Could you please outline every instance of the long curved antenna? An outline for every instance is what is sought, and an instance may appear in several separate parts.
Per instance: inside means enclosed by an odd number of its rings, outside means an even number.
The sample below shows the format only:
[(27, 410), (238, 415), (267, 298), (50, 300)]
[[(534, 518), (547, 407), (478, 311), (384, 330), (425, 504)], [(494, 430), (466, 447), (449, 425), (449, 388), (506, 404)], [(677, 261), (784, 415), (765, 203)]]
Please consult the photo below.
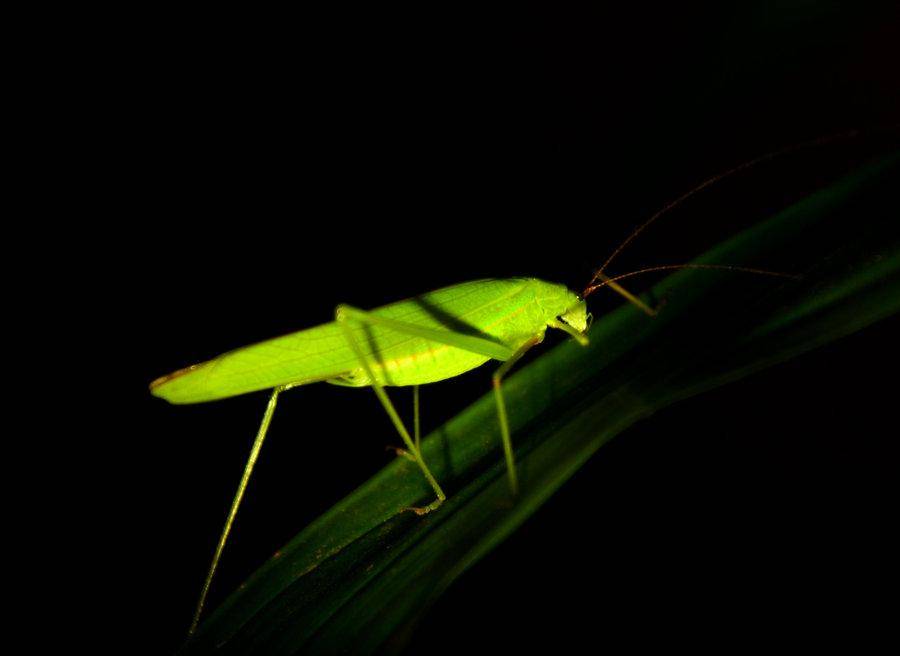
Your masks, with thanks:
[(802, 276), (754, 268), (727, 265), (705, 264), (674, 264), (657, 266), (637, 270), (611, 277), (605, 277), (602, 282), (589, 285), (584, 291), (581, 296), (585, 298), (595, 291), (618, 281), (642, 274), (667, 270), (686, 269), (703, 269), (726, 270), (800, 280)]
[(743, 163), (714, 176), (667, 204), (634, 230), (613, 252), (594, 275), (586, 288), (592, 288), (601, 278), (610, 264), (634, 239), (659, 218), (691, 197), (715, 183), (766, 161), (771, 160), (792, 152), (825, 144), (834, 141), (856, 137), (861, 132), (858, 130), (852, 130), (847, 132), (830, 135), (786, 147), (763, 155)]

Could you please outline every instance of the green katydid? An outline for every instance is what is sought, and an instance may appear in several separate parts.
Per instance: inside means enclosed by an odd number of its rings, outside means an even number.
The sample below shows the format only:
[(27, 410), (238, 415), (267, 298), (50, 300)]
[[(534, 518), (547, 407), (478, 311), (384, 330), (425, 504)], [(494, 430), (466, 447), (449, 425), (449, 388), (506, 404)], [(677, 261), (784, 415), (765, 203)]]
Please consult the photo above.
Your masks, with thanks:
[[(542, 341), (547, 328), (561, 329), (585, 346), (590, 319), (584, 298), (562, 285), (531, 278), (468, 281), (367, 312), (344, 305), (337, 307), (334, 322), (248, 346), (157, 379), (151, 386), (153, 394), (176, 404), (210, 401), (264, 389), (273, 389), (209, 571), (192, 626), (195, 630), (216, 568), (267, 431), (280, 393), (294, 387), (322, 381), (344, 386), (372, 386), (406, 447), (405, 453), (416, 462), (437, 496), (433, 502), (412, 511), (422, 514), (437, 509), (447, 497), (421, 457), (417, 401), (415, 405), (415, 438), (411, 437), (384, 389), (388, 386), (413, 386), (417, 396), (418, 385), (449, 379), (494, 360), (502, 362), (492, 377), (504, 454), (512, 493), (516, 495), (518, 484), (502, 388), (503, 377), (528, 350)], [(584, 295), (606, 285), (616, 290), (650, 315), (654, 310), (616, 284), (618, 279), (650, 271), (644, 270), (610, 278), (598, 273)], [(753, 269), (707, 265), (711, 268), (726, 268), (765, 273)], [(672, 265), (679, 268), (705, 265)]]
[[(783, 274), (753, 268), (708, 264), (684, 264), (657, 266), (611, 277), (603, 273), (614, 258), (641, 232), (664, 213), (713, 182), (787, 151), (778, 151), (740, 165), (703, 183), (668, 205), (644, 222), (616, 249), (579, 295), (563, 285), (532, 278), (486, 279), (458, 284), (368, 311), (340, 304), (335, 311), (335, 321), (225, 353), (211, 360), (169, 374), (151, 382), (151, 393), (175, 404), (199, 403), (266, 389), (272, 391), (201, 592), (190, 631), (196, 630), (210, 586), (281, 392), (317, 381), (352, 387), (371, 386), (406, 447), (402, 454), (415, 461), (437, 496), (432, 503), (411, 509), (420, 515), (437, 509), (447, 497), (422, 458), (420, 447), (418, 386), (454, 377), (494, 360), (502, 363), (492, 376), (499, 426), (511, 493), (517, 494), (518, 481), (502, 388), (502, 379), (527, 351), (543, 341), (547, 328), (562, 330), (584, 346), (591, 320), (584, 300), (594, 291), (608, 286), (652, 317), (656, 311), (617, 283), (622, 279), (655, 271), (685, 268), (723, 269), (779, 276)], [(414, 393), (414, 436), (410, 435), (384, 388), (412, 385)]]

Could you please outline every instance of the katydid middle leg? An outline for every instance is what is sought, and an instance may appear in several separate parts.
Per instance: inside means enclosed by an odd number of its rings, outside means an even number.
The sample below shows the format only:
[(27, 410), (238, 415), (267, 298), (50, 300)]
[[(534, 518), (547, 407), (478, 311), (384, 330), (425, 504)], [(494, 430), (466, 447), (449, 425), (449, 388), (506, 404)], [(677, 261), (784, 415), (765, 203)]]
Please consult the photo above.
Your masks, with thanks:
[[(483, 337), (459, 333), (448, 330), (439, 330), (386, 318), (350, 306), (342, 305), (337, 308), (335, 315), (337, 322), (341, 325), (349, 344), (359, 360), (375, 391), (395, 427), (438, 496), (437, 501), (421, 509), (413, 509), (422, 514), (437, 507), (446, 497), (424, 462), (417, 446), (412, 440), (378, 379), (374, 374), (369, 363), (347, 323), (352, 320), (364, 325), (379, 326), (503, 361), (518, 359), (515, 352), (506, 345)], [(509, 444), (508, 429), (504, 443)], [(515, 472), (511, 469), (511, 477), (515, 478)], [(536, 338), (534, 343), (540, 342), (540, 338)], [(508, 366), (501, 374), (508, 370)]]
[[(422, 458), (418, 445), (414, 442), (389, 398), (381, 383), (374, 374), (368, 361), (347, 323), (349, 319), (347, 309), (340, 306), (336, 312), (336, 320), (343, 330), (348, 343), (359, 360), (362, 367), (371, 382), (372, 387), (407, 448), (407, 452), (411, 454), (435, 492), (437, 499), (432, 503), (420, 508), (415, 507), (410, 509), (419, 514), (424, 514), (438, 508), (447, 497)], [(365, 323), (365, 313), (354, 314), (353, 320)]]
[[(419, 400), (419, 385), (413, 385), (413, 424), (414, 442), (417, 449), (421, 449), (420, 407)], [(394, 452), (397, 456), (406, 458), (411, 461), (415, 462), (415, 457), (410, 453), (401, 447), (397, 447), (390, 445), (386, 449)]]
[(413, 388), (414, 430), (414, 439), (417, 449), (420, 449), (421, 445), (420, 407), (419, 398), (419, 385), (414, 385)]
[(528, 340), (505, 362), (496, 370), (492, 377), (492, 381), (497, 408), (503, 446), (507, 466), (510, 488), (513, 495), (518, 494), (518, 481), (505, 403), (502, 391), (502, 379), (516, 363), (530, 349), (542, 341), (542, 336), (538, 335)]

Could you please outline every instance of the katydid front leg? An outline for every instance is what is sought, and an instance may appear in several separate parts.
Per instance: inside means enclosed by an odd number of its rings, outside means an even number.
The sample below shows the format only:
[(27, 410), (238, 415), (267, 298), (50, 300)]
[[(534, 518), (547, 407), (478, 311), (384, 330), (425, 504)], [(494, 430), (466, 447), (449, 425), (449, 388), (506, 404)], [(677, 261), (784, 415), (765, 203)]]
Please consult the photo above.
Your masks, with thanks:
[(659, 308), (649, 306), (642, 300), (614, 281), (602, 271), (594, 275), (596, 279), (605, 283), (612, 290), (620, 295), (650, 317), (655, 317), (658, 313)]

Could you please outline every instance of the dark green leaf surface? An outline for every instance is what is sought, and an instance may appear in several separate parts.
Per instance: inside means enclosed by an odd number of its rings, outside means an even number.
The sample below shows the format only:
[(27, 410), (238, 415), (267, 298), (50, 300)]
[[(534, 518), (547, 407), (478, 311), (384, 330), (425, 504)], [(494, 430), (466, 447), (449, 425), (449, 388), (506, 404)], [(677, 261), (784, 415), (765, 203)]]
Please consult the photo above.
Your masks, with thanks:
[(427, 437), (423, 454), (450, 497), (439, 511), (421, 518), (400, 509), (430, 500), (430, 489), (414, 464), (400, 457), (300, 533), (209, 616), (184, 651), (188, 653), (332, 653), (336, 651), (371, 652), (393, 642), (453, 580), (519, 526), (603, 444), (635, 422), (675, 402), (719, 386), (863, 328), (900, 310), (900, 246), (897, 239), (900, 204), (895, 197), (900, 168), (894, 156), (816, 193), (715, 248), (697, 261), (772, 268), (804, 275), (800, 281), (688, 270), (669, 277), (654, 288), (650, 298), (666, 301), (663, 311), (652, 321), (629, 305), (596, 320), (586, 349), (568, 341), (542, 355), (510, 377), (505, 388), (522, 484), (522, 494), (514, 501), (509, 498), (492, 395), (487, 395)]

